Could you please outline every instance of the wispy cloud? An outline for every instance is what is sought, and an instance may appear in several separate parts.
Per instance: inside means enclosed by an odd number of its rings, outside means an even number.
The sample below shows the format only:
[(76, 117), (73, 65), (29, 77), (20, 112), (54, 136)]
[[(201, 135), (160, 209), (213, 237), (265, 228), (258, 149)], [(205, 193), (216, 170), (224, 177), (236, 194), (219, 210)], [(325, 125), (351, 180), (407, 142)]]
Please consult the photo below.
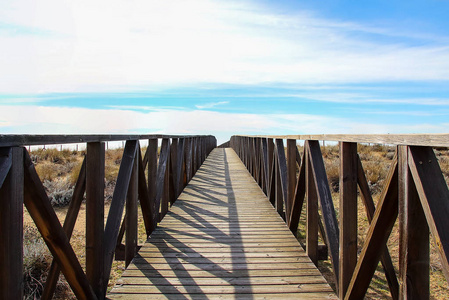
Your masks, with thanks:
[(208, 109), (213, 108), (217, 106), (221, 106), (222, 105), (227, 104), (230, 102), (228, 101), (220, 101), (218, 102), (214, 102), (203, 104), (199, 104), (195, 105), (196, 108), (201, 109)]
[(0, 111), (0, 132), (6, 133), (48, 134), (101, 133), (136, 133), (136, 127), (142, 133), (191, 134), (214, 134), (222, 142), (226, 141), (233, 134), (280, 134), (347, 133), (382, 133), (401, 132), (405, 133), (448, 132), (449, 124), (430, 124), (426, 123), (408, 124), (357, 122), (340, 118), (309, 114), (252, 114), (226, 113), (203, 110), (186, 111), (182, 110), (150, 111), (138, 111), (115, 109), (95, 109), (28, 106), (4, 106)]
[[(323, 19), (308, 12), (300, 11), (280, 14), (250, 1), (177, 0), (173, 1), (149, 1), (139, 0), (129, 3), (123, 0), (114, 2), (81, 0), (72, 2), (58, 2), (43, 0), (31, 7), (28, 1), (16, 0), (0, 9), (0, 18), (12, 28), (24, 28), (23, 32), (37, 30), (62, 33), (64, 37), (41, 38), (37, 35), (0, 35), (2, 54), (0, 58), (0, 92), (41, 92), (122, 91), (146, 88), (202, 85), (206, 83), (249, 84), (285, 83), (294, 84), (316, 84), (383, 81), (449, 80), (449, 49), (446, 36), (426, 38), (424, 33), (399, 32), (393, 28)], [(386, 37), (395, 36), (394, 41)]]
[(161, 111), (159, 112), (178, 110), (186, 110), (186, 108), (185, 107), (165, 106), (149, 106), (129, 105), (110, 105), (106, 108), (121, 110), (145, 111)]

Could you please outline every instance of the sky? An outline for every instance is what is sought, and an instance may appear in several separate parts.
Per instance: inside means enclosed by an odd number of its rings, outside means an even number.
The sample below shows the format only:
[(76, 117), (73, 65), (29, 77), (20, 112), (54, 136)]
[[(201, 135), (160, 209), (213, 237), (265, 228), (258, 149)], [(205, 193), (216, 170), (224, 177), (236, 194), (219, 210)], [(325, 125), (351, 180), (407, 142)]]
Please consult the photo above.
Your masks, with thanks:
[(403, 1), (380, 1), (318, 0), (313, 1), (263, 0), (218, 1), (214, 0), (111, 0), (105, 1), (69, 0), (0, 0), (0, 134), (124, 134), (213, 134), (221, 144), (234, 134), (277, 134), (448, 133), (449, 126), (449, 0)]

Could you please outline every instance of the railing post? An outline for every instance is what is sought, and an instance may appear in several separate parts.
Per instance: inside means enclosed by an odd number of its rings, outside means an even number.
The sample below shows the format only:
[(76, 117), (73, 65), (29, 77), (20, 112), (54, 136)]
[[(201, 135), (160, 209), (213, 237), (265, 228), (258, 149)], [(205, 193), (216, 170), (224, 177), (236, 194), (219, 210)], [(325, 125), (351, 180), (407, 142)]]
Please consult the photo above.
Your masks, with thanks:
[(153, 217), (153, 228), (155, 228), (158, 221), (159, 207), (156, 207), (157, 181), (157, 172), (158, 150), (158, 139), (149, 139), (148, 142), (147, 152), (148, 162), (148, 188), (150, 203), (152, 205), (154, 214)]
[(105, 144), (101, 142), (92, 142), (87, 144), (86, 165), (86, 275), (94, 292), (99, 299), (103, 299), (105, 294), (104, 287), (104, 222), (104, 186), (105, 152)]
[(286, 218), (287, 222), (287, 225), (291, 225), (290, 224), (291, 209), (293, 204), (293, 199), (295, 195), (296, 183), (296, 150), (297, 152), (296, 143), (296, 139), (288, 139), (287, 142), (287, 205), (288, 209)]
[(268, 197), (271, 203), (275, 203), (275, 174), (273, 170), (275, 166), (274, 161), (274, 143), (272, 138), (268, 138), (267, 141), (268, 164), (268, 174), (269, 174), (267, 179), (268, 181)]
[(398, 160), (399, 192), (399, 244), (399, 280), (400, 286), (399, 299), (429, 299), (429, 229), (419, 197), (409, 169), (408, 161), (409, 151), (409, 146), (399, 146)]
[(0, 299), (22, 299), (23, 289), (23, 215), (24, 189), (24, 156), (22, 147), (14, 147), (10, 148), (0, 148), (0, 247)]
[(340, 192), (339, 217), (340, 240), (339, 245), (339, 283), (339, 298), (344, 299), (348, 287), (354, 271), (357, 261), (357, 174), (358, 170), (357, 149), (357, 143), (340, 142), (340, 179), (339, 188)]
[[(138, 190), (138, 167), (139, 153), (136, 152), (136, 156), (134, 160), (132, 168), (132, 172), (129, 184), (126, 203), (126, 213), (125, 226), (126, 230), (125, 253), (125, 266), (128, 266), (134, 257), (137, 253), (137, 242), (138, 220), (137, 210)], [(137, 150), (140, 151), (140, 146)]]
[(306, 156), (305, 160), (306, 164), (306, 196), (307, 194), (306, 203), (306, 252), (309, 257), (316, 266), (318, 262), (318, 218), (319, 218), (318, 211), (318, 198), (314, 181), (312, 168), (311, 167), (310, 154), (308, 150), (308, 141), (305, 141), (304, 147)]

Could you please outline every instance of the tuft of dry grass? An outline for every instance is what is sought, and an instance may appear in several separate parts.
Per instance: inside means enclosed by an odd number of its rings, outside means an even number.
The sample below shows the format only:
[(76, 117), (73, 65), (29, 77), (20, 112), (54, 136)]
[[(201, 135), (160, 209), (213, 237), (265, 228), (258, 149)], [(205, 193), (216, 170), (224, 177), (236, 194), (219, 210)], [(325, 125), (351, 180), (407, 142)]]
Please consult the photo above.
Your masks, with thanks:
[[(52, 260), (52, 257), (37, 229), (31, 226), (25, 226), (24, 230), (23, 259), (24, 257), (23, 266), (24, 292), (24, 299), (39, 299), (42, 294), (44, 287), (43, 283), (46, 281), (50, 268)], [(61, 275), (56, 286), (56, 299), (75, 299), (71, 295), (70, 287)]]

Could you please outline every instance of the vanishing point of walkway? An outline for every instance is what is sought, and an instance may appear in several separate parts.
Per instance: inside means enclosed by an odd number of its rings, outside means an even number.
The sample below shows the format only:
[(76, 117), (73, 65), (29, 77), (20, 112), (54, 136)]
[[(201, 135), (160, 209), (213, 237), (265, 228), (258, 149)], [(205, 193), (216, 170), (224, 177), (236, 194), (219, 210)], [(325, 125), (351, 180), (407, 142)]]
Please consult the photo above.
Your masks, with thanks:
[(114, 288), (108, 295), (108, 299), (227, 299), (231, 298), (248, 299), (337, 299), (334, 293), (299, 244), (232, 149), (214, 149), (169, 212), (136, 256)]

